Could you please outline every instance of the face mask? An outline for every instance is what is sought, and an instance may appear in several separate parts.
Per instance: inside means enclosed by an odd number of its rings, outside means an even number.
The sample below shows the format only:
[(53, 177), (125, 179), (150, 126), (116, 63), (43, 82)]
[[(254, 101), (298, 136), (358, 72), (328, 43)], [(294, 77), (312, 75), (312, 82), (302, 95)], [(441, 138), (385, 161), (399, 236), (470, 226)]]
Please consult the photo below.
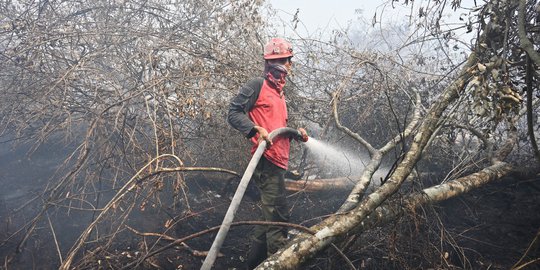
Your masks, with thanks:
[(277, 90), (281, 93), (282, 89), (285, 84), (285, 79), (287, 75), (288, 74), (287, 69), (284, 65), (276, 64), (272, 64), (266, 63), (265, 68), (264, 75), (265, 73), (265, 78), (269, 80), (272, 85), (277, 88)]

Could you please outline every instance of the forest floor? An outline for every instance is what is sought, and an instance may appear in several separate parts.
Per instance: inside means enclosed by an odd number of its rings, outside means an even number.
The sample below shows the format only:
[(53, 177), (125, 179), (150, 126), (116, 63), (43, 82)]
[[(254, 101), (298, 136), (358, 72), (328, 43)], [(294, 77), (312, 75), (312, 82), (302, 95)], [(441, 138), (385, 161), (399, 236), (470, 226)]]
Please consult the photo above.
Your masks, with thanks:
[[(348, 246), (338, 245), (357, 269), (509, 269), (520, 260), (540, 229), (540, 173), (534, 172), (524, 176), (511, 176), (459, 197), (448, 200), (437, 205), (421, 208), (405, 215), (396, 221), (371, 230), (350, 240)], [(47, 223), (37, 228), (32, 241), (25, 246), (25, 252), (13, 256), (17, 238), (4, 242), (6, 236), (17, 228), (15, 221), (19, 219), (28, 221), (28, 217), (10, 215), (14, 208), (21, 206), (30, 198), (35, 197), (46, 183), (46, 170), (50, 175), (54, 170), (49, 157), (50, 150), (44, 149), (42, 158), (36, 154), (31, 162), (7, 150), (0, 153), (0, 184), (3, 188), (0, 194), (0, 220), (5, 230), (0, 230), (2, 241), (0, 255), (3, 259), (1, 269), (53, 269), (58, 267), (58, 258)], [(228, 185), (225, 177), (200, 173), (187, 176), (189, 207), (185, 204), (168, 210), (167, 215), (175, 216), (177, 223), (172, 226), (166, 234), (174, 238), (182, 238), (221, 224), (237, 184), (237, 179)], [(309, 227), (335, 211), (349, 192), (341, 190), (313, 192), (292, 192), (288, 194), (288, 203), (291, 210), (291, 222)], [(208, 251), (215, 235), (215, 231), (187, 241), (189, 248), (181, 247), (168, 249), (147, 260), (140, 269), (199, 269), (205, 257), (197, 251)], [(95, 261), (87, 264), (88, 269), (119, 269), (142, 254), (148, 243), (155, 244), (153, 250), (166, 245), (169, 241), (157, 241), (155, 237), (140, 236), (123, 230), (128, 237), (120, 238), (113, 244), (113, 249), (94, 257)], [(244, 225), (232, 227), (221, 249), (222, 255), (216, 261), (214, 269), (243, 269), (252, 226)], [(89, 224), (71, 212), (69, 218), (57, 225), (55, 234), (64, 255), (80, 233)], [(136, 212), (128, 223), (142, 233), (163, 231), (164, 211)], [(255, 187), (250, 186), (234, 220), (245, 221), (257, 220), (260, 214)], [(333, 250), (320, 253), (301, 269), (343, 269), (344, 262)], [(536, 243), (521, 263), (540, 258), (540, 243)], [(522, 269), (540, 269), (539, 261)]]
[[(385, 225), (361, 236), (343, 251), (357, 269), (510, 269), (524, 254), (540, 228), (540, 175), (534, 174), (523, 179), (507, 178), (469, 193), (434, 206), (424, 208), (401, 218), (395, 223)], [(174, 230), (179, 238), (220, 224), (229, 204), (232, 191), (228, 192), (228, 196), (221, 196), (208, 190), (222, 191), (224, 186), (223, 181), (199, 177), (195, 185), (191, 185), (191, 191), (213, 197), (208, 199), (207, 204), (193, 205), (192, 216)], [(347, 193), (342, 191), (322, 191), (313, 193), (298, 192), (289, 194), (289, 203), (291, 210), (291, 222), (307, 226), (317, 223), (321, 218), (334, 212)], [(222, 256), (216, 260), (215, 269), (244, 269), (244, 261), (249, 245), (249, 237), (252, 226), (232, 227), (221, 250)], [(199, 269), (205, 256), (196, 256), (186, 251), (170, 250), (162, 254), (157, 262), (164, 269)], [(302, 269), (343, 269), (344, 262), (332, 251), (322, 253), (305, 265)], [(259, 213), (253, 188), (244, 199), (234, 221), (257, 220)], [(210, 233), (187, 242), (192, 249), (201, 251), (208, 250), (216, 233)], [(538, 243), (524, 259), (524, 263), (540, 257), (540, 251)], [(522, 269), (540, 269), (539, 262)]]

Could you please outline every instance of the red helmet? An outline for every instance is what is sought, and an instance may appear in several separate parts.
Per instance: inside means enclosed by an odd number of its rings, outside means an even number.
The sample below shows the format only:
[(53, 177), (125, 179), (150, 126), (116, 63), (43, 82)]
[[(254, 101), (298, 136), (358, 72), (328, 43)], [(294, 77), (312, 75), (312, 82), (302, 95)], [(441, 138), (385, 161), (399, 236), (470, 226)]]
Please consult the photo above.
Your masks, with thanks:
[(275, 59), (292, 57), (293, 55), (293, 50), (291, 44), (284, 39), (280, 38), (273, 38), (265, 45), (264, 50), (264, 59)]

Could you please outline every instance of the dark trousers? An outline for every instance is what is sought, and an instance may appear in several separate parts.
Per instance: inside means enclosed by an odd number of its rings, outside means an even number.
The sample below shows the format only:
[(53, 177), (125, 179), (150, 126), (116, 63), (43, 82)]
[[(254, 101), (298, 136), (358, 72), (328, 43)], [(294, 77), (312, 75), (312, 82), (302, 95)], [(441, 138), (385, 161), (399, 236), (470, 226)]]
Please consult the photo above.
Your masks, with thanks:
[[(261, 200), (262, 218), (265, 221), (288, 222), (289, 216), (286, 204), (284, 177), (286, 170), (277, 166), (269, 161), (263, 156), (259, 162), (253, 174), (252, 179), (260, 191)], [(252, 269), (259, 264), (270, 255), (276, 252), (279, 248), (283, 247), (287, 239), (287, 227), (259, 225), (254, 228), (252, 238), (252, 242), (247, 260), (248, 268)]]

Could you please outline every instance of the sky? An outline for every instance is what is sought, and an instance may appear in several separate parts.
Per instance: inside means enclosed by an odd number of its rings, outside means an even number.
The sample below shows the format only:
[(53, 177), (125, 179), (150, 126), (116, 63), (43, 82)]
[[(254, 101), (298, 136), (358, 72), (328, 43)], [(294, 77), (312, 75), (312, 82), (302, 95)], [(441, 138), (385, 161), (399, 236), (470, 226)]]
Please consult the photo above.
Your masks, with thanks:
[(302, 21), (304, 25), (299, 25), (297, 31), (301, 34), (309, 34), (319, 30), (325, 31), (334, 29), (345, 28), (350, 22), (354, 22), (360, 18), (370, 23), (375, 13), (379, 16), (385, 6), (387, 11), (392, 9), (383, 4), (387, 1), (365, 1), (343, 0), (335, 1), (313, 0), (268, 0), (267, 2), (278, 11), (278, 16), (287, 21), (291, 21), (295, 13), (299, 8), (298, 18)]
[[(331, 32), (332, 29), (341, 29), (345, 28), (352, 22), (364, 21), (367, 25), (371, 25), (375, 13), (378, 21), (381, 17), (387, 21), (408, 20), (408, 16), (411, 11), (411, 4), (405, 6), (399, 3), (394, 3), (394, 7), (389, 5), (390, 0), (372, 0), (368, 1), (340, 0), (331, 1), (319, 0), (267, 0), (266, 2), (278, 11), (277, 15), (287, 22), (292, 21), (294, 15), (299, 8), (298, 16), (303, 25), (299, 24), (296, 31), (301, 37), (305, 38), (318, 31)], [(276, 27), (278, 34), (282, 34), (290, 35), (292, 31), (290, 26), (282, 26)], [(413, 10), (417, 12), (419, 6), (428, 2), (428, 0), (413, 1), (414, 5)], [(472, 6), (473, 0), (462, 0), (462, 6)], [(465, 11), (453, 12), (454, 20), (457, 21), (460, 13)]]

